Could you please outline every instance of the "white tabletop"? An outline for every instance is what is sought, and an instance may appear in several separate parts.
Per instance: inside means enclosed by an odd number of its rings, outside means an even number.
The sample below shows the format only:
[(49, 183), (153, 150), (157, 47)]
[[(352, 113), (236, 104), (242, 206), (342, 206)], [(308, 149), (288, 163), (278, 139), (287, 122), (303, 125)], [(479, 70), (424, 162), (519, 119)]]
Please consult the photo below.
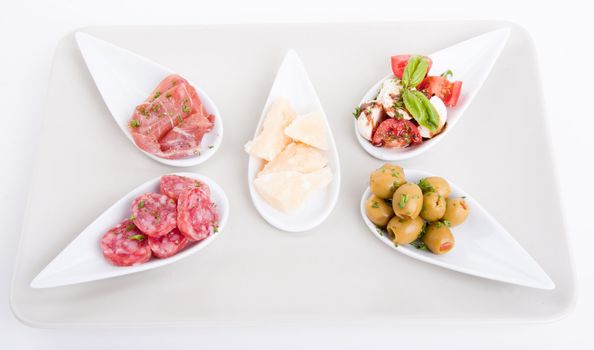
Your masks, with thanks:
[[(167, 347), (218, 348), (315, 348), (365, 348), (394, 347), (423, 349), (451, 345), (459, 349), (499, 349), (505, 346), (549, 349), (560, 348), (593, 348), (594, 340), (589, 333), (594, 316), (594, 301), (587, 297), (594, 294), (594, 280), (590, 271), (594, 261), (589, 244), (594, 244), (594, 223), (590, 219), (593, 194), (589, 179), (593, 166), (594, 139), (587, 132), (594, 129), (594, 120), (589, 95), (592, 70), (585, 67), (594, 51), (589, 37), (594, 31), (586, 1), (565, 1), (535, 6), (514, 0), (498, 0), (487, 4), (480, 2), (427, 0), (420, 2), (387, 0), (348, 4), (342, 1), (323, 3), (319, 0), (303, 0), (282, 4), (278, 1), (214, 1), (207, 3), (172, 1), (97, 1), (91, 4), (64, 0), (51, 2), (15, 1), (4, 3), (0, 12), (0, 70), (0, 92), (2, 100), (0, 152), (3, 165), (0, 177), (0, 209), (2, 225), (0, 251), (0, 300), (0, 334), (7, 347), (25, 349), (50, 348), (104, 349), (112, 346), (148, 349)], [(94, 25), (165, 25), (218, 23), (380, 20), (403, 20), (485, 19), (501, 19), (513, 21), (527, 28), (535, 40), (541, 65), (542, 79), (549, 112), (547, 121), (551, 131), (568, 231), (572, 242), (579, 290), (575, 310), (562, 320), (546, 324), (502, 324), (498, 325), (418, 323), (391, 329), (379, 326), (372, 329), (352, 328), (348, 329), (328, 328), (209, 329), (175, 328), (144, 330), (43, 330), (30, 328), (19, 323), (10, 312), (8, 298), (15, 254), (18, 242), (44, 105), (53, 51), (59, 39), (76, 28)], [(539, 83), (527, 81), (526, 88)]]

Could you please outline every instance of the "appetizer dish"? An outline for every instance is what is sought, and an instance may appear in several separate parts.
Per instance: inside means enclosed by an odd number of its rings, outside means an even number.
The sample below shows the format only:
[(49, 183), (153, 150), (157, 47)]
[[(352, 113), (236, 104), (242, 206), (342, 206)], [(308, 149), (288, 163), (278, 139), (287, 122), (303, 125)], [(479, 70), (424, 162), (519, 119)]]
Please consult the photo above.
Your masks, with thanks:
[(132, 190), (100, 215), (60, 252), (31, 282), (31, 288), (48, 288), (74, 284), (120, 276), (165, 266), (187, 257), (203, 249), (219, 237), (227, 222), (229, 211), (228, 199), (220, 186), (215, 182), (207, 177), (192, 173), (176, 173), (152, 179)]
[(496, 219), (492, 216), (472, 197), (450, 181), (427, 172), (411, 169), (404, 170), (399, 165), (385, 164), (372, 172), (369, 179), (370, 185), (363, 194), (359, 203), (361, 217), (370, 232), (389, 248), (410, 257), (427, 263), (463, 273), (493, 280), (541, 289), (554, 289), (555, 284), (537, 263)]
[(129, 266), (145, 263), (153, 257), (158, 258), (168, 258), (180, 252), (189, 245), (207, 238), (218, 231), (218, 216), (215, 203), (211, 200), (209, 187), (201, 181), (186, 177), (175, 175), (166, 175), (161, 178), (160, 193), (145, 193), (135, 198), (131, 205), (131, 215), (105, 233), (99, 242), (104, 256), (109, 263), (118, 266)]
[(451, 228), (462, 224), (469, 215), (469, 207), (464, 198), (451, 196), (451, 188), (449, 184), (444, 178), (433, 176), (420, 179), (417, 183), (407, 181), (403, 170), (400, 166), (386, 164), (372, 172), (370, 178), (370, 190), (372, 194), (365, 203), (365, 211), (368, 219), (375, 224), (380, 232), (391, 239), (397, 245), (410, 244), (418, 249), (427, 250), (435, 254), (444, 254), (450, 252), (454, 247), (455, 241)]
[(133, 144), (146, 155), (158, 162), (172, 166), (184, 167), (197, 165), (209, 159), (217, 150), (222, 142), (223, 128), (221, 116), (216, 106), (206, 93), (194, 84), (169, 69), (127, 50), (82, 32), (76, 32), (75, 37), (88, 69), (109, 111), (119, 127)]
[(509, 37), (509, 29), (505, 28), (486, 33), (425, 56), (421, 55), (397, 55), (391, 57), (391, 73), (370, 87), (361, 100), (355, 110), (354, 131), (358, 142), (365, 151), (376, 158), (387, 161), (399, 161), (419, 155), (439, 143), (457, 124), (487, 78)]
[(172, 74), (163, 79), (145, 101), (136, 107), (129, 123), (130, 132), (136, 145), (146, 152), (166, 159), (180, 159), (199, 155), (201, 150), (201, 143), (204, 135), (213, 129), (215, 120), (214, 115), (207, 112), (195, 89), (181, 76)]
[(324, 152), (328, 150), (328, 144), (326, 126), (322, 115), (318, 112), (313, 112), (298, 116), (285, 98), (277, 98), (272, 103), (264, 119), (261, 132), (252, 140), (245, 145), (245, 151), (249, 154), (262, 160), (262, 167), (253, 182), (254, 187), (258, 193), (270, 206), (287, 214), (293, 213), (302, 207), (305, 202), (317, 191), (326, 187), (332, 181), (333, 175)]
[(427, 56), (396, 55), (391, 57), (392, 76), (383, 81), (377, 95), (371, 100), (365, 101), (358, 106), (353, 114), (357, 120), (357, 129), (360, 135), (376, 147), (399, 148), (405, 148), (418, 145), (441, 133), (446, 126), (448, 109), (456, 106), (461, 93), (462, 81), (449, 81), (453, 71), (448, 70), (437, 76), (428, 75), (433, 61)]
[(303, 64), (294, 50), (288, 50), (278, 70), (254, 133), (253, 139), (245, 144), (245, 150), (249, 155), (247, 176), (251, 199), (258, 213), (271, 225), (286, 232), (300, 232), (307, 231), (321, 224), (328, 216), (336, 205), (340, 184), (340, 177), (338, 153), (327, 117)]

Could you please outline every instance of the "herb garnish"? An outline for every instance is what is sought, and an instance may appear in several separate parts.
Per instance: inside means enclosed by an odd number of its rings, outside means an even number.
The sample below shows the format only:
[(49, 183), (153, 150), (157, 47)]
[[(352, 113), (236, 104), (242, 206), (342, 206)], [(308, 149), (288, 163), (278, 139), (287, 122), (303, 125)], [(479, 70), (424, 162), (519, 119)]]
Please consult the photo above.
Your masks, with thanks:
[(136, 227), (134, 223), (129, 223), (126, 228), (126, 232), (127, 230), (128, 232), (131, 231)]
[(379, 208), (379, 205), (377, 201), (373, 201), (371, 207), (374, 208)]
[(440, 76), (447, 79), (452, 76), (453, 76), (453, 74), (452, 70), (448, 69), (447, 71), (443, 72)]
[(355, 107), (355, 111), (352, 113), (356, 120), (357, 119), (358, 119), (361, 113), (361, 111), (360, 106), (356, 106), (358, 107)]
[(132, 119), (130, 122), (130, 126), (133, 128), (136, 128), (140, 126), (141, 125), (140, 121), (136, 119)]
[(182, 109), (182, 110), (184, 113), (188, 113), (190, 112), (190, 108), (185, 104), (183, 104)]
[(433, 192), (435, 191), (434, 187), (425, 179), (427, 178), (422, 178), (419, 182), (418, 184), (424, 194), (428, 193)]
[(154, 96), (153, 100), (157, 99), (161, 94), (161, 93), (160, 91), (156, 91)]
[(408, 195), (406, 194), (401, 194), (400, 200), (399, 202), (399, 206), (402, 210), (403, 209), (408, 201)]
[(142, 240), (146, 238), (146, 236), (142, 234), (138, 234), (134, 235), (128, 236), (128, 239), (136, 240), (138, 241)]
[(181, 125), (183, 121), (182, 117), (179, 115), (177, 115), (178, 126), (179, 125)]

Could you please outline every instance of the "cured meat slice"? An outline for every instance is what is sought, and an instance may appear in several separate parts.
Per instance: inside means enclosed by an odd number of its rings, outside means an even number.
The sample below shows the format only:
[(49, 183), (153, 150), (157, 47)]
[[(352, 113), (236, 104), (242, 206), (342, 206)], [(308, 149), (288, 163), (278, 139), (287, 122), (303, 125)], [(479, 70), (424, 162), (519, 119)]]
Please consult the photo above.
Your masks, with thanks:
[(195, 89), (183, 78), (178, 75), (171, 75), (162, 80), (145, 102), (137, 106), (130, 121), (129, 126), (134, 142), (142, 149), (147, 152), (164, 158), (175, 159), (183, 158), (198, 154), (200, 150), (200, 143), (204, 134), (213, 129), (214, 116), (208, 114)]
[(100, 242), (100, 246), (105, 257), (111, 264), (118, 266), (128, 266), (140, 264), (149, 260), (151, 256), (151, 249), (148, 242), (147, 236), (142, 233), (128, 218), (104, 234)]
[(153, 193), (145, 193), (135, 199), (132, 203), (131, 210), (133, 221), (140, 231), (152, 237), (157, 237), (165, 235), (176, 227), (176, 220), (177, 206), (175, 200), (163, 194)]
[(218, 230), (218, 215), (214, 204), (203, 190), (199, 188), (194, 188), (187, 191), (182, 192), (178, 200), (178, 212), (177, 217), (178, 223), (178, 227), (182, 234), (192, 241), (198, 241), (206, 238)]
[(200, 188), (205, 192), (207, 196), (210, 196), (210, 190), (208, 186), (200, 181), (187, 177), (176, 175), (164, 175), (161, 179), (160, 188), (160, 192), (164, 194), (173, 199), (177, 200), (182, 192), (194, 188)]
[(169, 233), (163, 236), (159, 237), (149, 237), (148, 240), (150, 248), (155, 256), (158, 258), (166, 258), (172, 256), (176, 254), (185, 248), (189, 243), (188, 239), (178, 231), (177, 227)]
[(195, 114), (185, 119), (166, 134), (160, 142), (162, 157), (170, 159), (177, 159), (184, 158), (200, 154), (202, 138), (206, 133), (211, 131), (213, 127), (214, 117), (211, 115), (207, 117), (197, 114)]

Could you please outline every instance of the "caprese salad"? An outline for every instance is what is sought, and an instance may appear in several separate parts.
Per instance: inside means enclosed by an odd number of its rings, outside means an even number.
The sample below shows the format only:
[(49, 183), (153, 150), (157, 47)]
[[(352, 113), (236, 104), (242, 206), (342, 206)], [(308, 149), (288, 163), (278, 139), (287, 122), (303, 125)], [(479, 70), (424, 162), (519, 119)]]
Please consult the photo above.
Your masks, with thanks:
[(364, 101), (361, 105), (357, 106), (353, 114), (357, 120), (357, 129), (360, 135), (376, 147), (399, 148), (405, 148), (418, 145), (442, 132), (446, 126), (448, 109), (456, 106), (460, 96), (462, 85), (462, 81), (450, 81), (453, 74), (450, 69), (437, 76), (428, 75), (432, 65), (432, 61), (429, 57), (420, 55), (397, 55), (391, 57), (392, 76), (383, 81), (377, 94), (372, 100)]

